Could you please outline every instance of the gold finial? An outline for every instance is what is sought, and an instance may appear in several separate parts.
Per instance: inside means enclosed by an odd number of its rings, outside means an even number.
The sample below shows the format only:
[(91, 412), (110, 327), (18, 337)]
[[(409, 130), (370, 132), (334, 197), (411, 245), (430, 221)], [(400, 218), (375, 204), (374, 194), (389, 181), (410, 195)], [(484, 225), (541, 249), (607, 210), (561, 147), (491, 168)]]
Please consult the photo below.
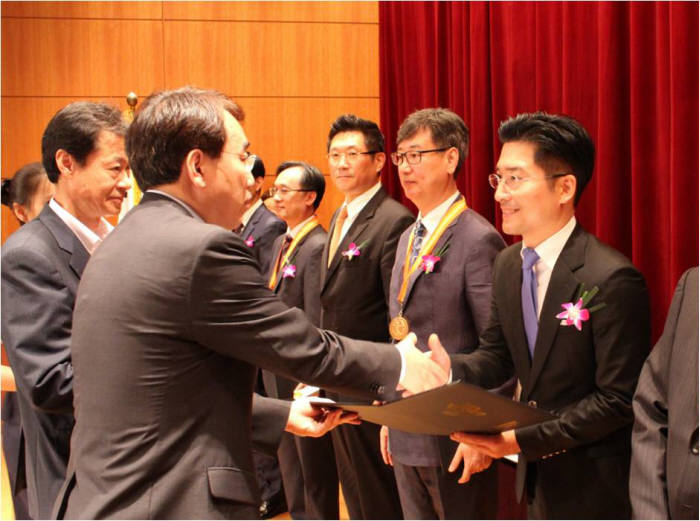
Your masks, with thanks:
[(132, 111), (135, 108), (138, 102), (138, 96), (133, 91), (129, 93), (128, 93), (126, 97), (127, 104), (131, 107)]

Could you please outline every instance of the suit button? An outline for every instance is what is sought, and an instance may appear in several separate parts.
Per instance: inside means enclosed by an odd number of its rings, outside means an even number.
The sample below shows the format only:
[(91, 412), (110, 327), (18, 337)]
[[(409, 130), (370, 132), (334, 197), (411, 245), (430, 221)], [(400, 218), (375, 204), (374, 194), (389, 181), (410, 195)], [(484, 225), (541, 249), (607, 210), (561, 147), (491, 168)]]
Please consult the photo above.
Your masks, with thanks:
[(377, 391), (378, 394), (384, 394), (385, 389), (384, 385), (379, 385)]
[(697, 444), (696, 446), (693, 446), (691, 450), (692, 454), (697, 455), (698, 455), (699, 452)]
[(530, 400), (529, 402), (528, 400), (528, 405), (532, 407), (537, 407), (537, 402), (534, 400)]

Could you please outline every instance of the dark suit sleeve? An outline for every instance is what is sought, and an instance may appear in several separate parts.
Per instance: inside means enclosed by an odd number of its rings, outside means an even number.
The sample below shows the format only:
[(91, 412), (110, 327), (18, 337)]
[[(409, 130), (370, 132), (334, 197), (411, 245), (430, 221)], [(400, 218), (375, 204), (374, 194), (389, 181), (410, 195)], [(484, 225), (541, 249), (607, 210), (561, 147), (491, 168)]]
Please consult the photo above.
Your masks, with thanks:
[(606, 303), (606, 307), (595, 312), (591, 317), (595, 363), (595, 391), (559, 410), (559, 419), (516, 430), (516, 437), (523, 453), (529, 461), (551, 453), (594, 442), (631, 423), (633, 416), (631, 402), (641, 368), (649, 351), (650, 323), (650, 314), (647, 290), (642, 275), (630, 265), (616, 270), (599, 285), (599, 292), (594, 302)]
[(395, 346), (348, 339), (313, 326), (300, 309), (288, 307), (271, 291), (264, 284), (256, 263), (240, 239), (229, 233), (216, 233), (203, 238), (202, 249), (193, 268), (189, 304), (192, 339), (201, 344), (222, 354), (243, 360), (291, 379), (366, 398), (375, 398), (396, 387), (401, 367), (400, 356)]
[(632, 456), (630, 474), (630, 495), (634, 519), (670, 519), (666, 471), (666, 455), (668, 439), (668, 387), (670, 383), (669, 364), (672, 354), (677, 324), (684, 295), (688, 272), (686, 272), (677, 287), (667, 317), (663, 333), (644, 365), (634, 397), (633, 406), (635, 420), (632, 438)]
[(276, 457), (276, 452), (280, 442), (289, 417), (291, 402), (262, 396), (254, 392), (252, 404), (252, 440), (254, 448)]
[(413, 223), (414, 219), (410, 214), (405, 214), (390, 223), (389, 230), (382, 247), (380, 265), (383, 289), (387, 308), (389, 308), (390, 290), (392, 271), (397, 251), (397, 246), (402, 233)]
[(324, 242), (320, 242), (315, 246), (308, 259), (304, 274), (303, 288), (304, 310), (311, 323), (316, 326), (320, 325), (321, 304), (320, 297), (321, 274), (322, 254), (324, 246)]
[(25, 248), (8, 252), (2, 259), (2, 270), (3, 334), (8, 354), (19, 388), (37, 409), (52, 412), (71, 412), (73, 399), (73, 370), (70, 353), (73, 297), (52, 262), (40, 253)]

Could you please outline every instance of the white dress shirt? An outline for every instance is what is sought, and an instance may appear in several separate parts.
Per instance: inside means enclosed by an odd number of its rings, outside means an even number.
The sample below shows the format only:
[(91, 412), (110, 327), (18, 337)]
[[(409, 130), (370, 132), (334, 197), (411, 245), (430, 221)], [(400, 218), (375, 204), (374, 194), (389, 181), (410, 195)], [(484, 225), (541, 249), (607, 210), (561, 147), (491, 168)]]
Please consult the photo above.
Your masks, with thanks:
[(295, 227), (291, 229), (288, 226), (286, 234), (290, 236), (292, 239), (295, 238), (304, 226), (315, 217), (315, 215), (311, 215), (311, 216), (295, 226)]
[(101, 218), (99, 222), (97, 231), (93, 231), (65, 209), (53, 198), (49, 202), (49, 206), (77, 237), (91, 256), (104, 238), (112, 231), (113, 227), (106, 219)]
[(355, 198), (350, 202), (342, 203), (346, 206), (348, 215), (343, 225), (338, 243), (339, 245), (341, 243), (348, 230), (349, 230), (357, 216), (371, 199), (381, 189), (381, 181), (374, 185), (374, 186)]
[(457, 190), (436, 207), (429, 212), (424, 217), (419, 211), (417, 222), (419, 219), (426, 229), (426, 233), (424, 237), (424, 243), (428, 241), (444, 215), (455, 201), (460, 192)]
[[(537, 282), (537, 313), (539, 317), (551, 277), (553, 268), (560, 254), (573, 231), (576, 225), (576, 220), (573, 215), (570, 220), (557, 232), (551, 236), (534, 248), (539, 257), (538, 261), (534, 264), (533, 268)], [(521, 248), (521, 259), (523, 254)]]

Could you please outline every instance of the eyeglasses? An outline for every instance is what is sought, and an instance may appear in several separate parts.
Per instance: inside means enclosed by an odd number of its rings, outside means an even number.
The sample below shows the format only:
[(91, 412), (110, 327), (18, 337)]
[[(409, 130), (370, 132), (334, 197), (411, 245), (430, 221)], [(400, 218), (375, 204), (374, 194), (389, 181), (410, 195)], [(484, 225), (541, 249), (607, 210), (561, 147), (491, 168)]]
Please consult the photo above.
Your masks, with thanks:
[(269, 190), (270, 197), (274, 197), (277, 194), (284, 196), (291, 192), (309, 192), (315, 190), (309, 189), (291, 189), (283, 186), (279, 187), (275, 186), (271, 186)]
[(257, 157), (255, 154), (251, 154), (249, 151), (245, 151), (242, 153), (236, 153), (223, 150), (222, 149), (222, 153), (230, 154), (233, 155), (238, 156), (241, 161), (242, 161), (247, 172), (252, 172), (253, 167)]
[(390, 155), (392, 163), (397, 166), (398, 166), (405, 160), (408, 164), (413, 165), (420, 164), (423, 154), (435, 152), (440, 152), (448, 150), (453, 147), (444, 147), (442, 148), (433, 149), (427, 150), (413, 150), (403, 153), (394, 152)]
[[(504, 175), (493, 173), (488, 176), (489, 184), (495, 191), (502, 182), (505, 186), (509, 191), (517, 190), (525, 181), (534, 181), (538, 179), (526, 178), (512, 174)], [(561, 177), (572, 174), (568, 173), (557, 173), (559, 174), (545, 175), (543, 179), (548, 179)]]
[(336, 164), (340, 162), (344, 156), (348, 164), (353, 164), (358, 160), (360, 155), (371, 155), (381, 152), (376, 150), (362, 152), (358, 152), (352, 150), (344, 153), (338, 152), (331, 152), (327, 154), (327, 158), (331, 163)]

